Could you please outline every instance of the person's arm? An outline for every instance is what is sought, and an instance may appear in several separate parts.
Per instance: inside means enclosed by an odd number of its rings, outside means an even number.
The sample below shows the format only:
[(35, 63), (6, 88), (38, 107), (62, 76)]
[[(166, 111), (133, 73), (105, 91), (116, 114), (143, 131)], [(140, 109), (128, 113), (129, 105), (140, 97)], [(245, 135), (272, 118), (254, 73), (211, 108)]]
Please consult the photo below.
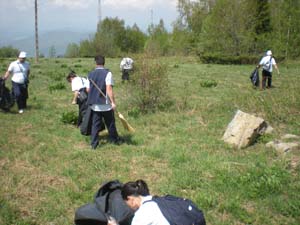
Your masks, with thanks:
[(113, 89), (112, 85), (106, 85), (106, 93), (107, 93), (111, 103), (113, 111), (114, 109), (115, 111), (116, 107), (114, 96)]
[(74, 91), (73, 100), (72, 99), (72, 104), (76, 104), (77, 102), (77, 98), (79, 94), (79, 92), (78, 91)]
[(277, 65), (278, 64), (274, 64), (275, 69), (277, 70), (277, 74), (280, 75), (279, 69)]
[(5, 80), (9, 77), (10, 73), (9, 71), (6, 71), (5, 75), (3, 77), (4, 81)]

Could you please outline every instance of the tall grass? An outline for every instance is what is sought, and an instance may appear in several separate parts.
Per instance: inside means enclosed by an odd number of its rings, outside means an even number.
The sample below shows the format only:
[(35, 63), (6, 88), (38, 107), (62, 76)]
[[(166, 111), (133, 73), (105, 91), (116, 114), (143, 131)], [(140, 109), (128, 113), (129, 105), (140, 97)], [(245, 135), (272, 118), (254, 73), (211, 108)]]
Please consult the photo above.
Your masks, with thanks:
[[(273, 134), (267, 138), (279, 138), (286, 133), (300, 134), (300, 95), (299, 62), (290, 62), (280, 66), (282, 76), (274, 75), (274, 89), (263, 91), (256, 90), (251, 87), (249, 76), (253, 68), (249, 66), (229, 66), (200, 64), (192, 58), (159, 58), (167, 66), (168, 86), (168, 94), (171, 104), (156, 113), (140, 114), (129, 104), (131, 83), (122, 84), (119, 69), (119, 59), (107, 59), (107, 66), (113, 73), (115, 80), (114, 90), (118, 109), (136, 130), (134, 136), (128, 133), (117, 120), (118, 133), (127, 140), (123, 145), (117, 146), (107, 143), (105, 133), (101, 133), (101, 147), (95, 151), (89, 149), (89, 138), (81, 135), (79, 131), (74, 125), (62, 122), (62, 117), (65, 112), (77, 114), (78, 107), (70, 104), (72, 97), (71, 89), (65, 78), (71, 67), (79, 74), (86, 75), (94, 66), (93, 59), (41, 59), (40, 64), (36, 64), (32, 61), (32, 79), (30, 85), (29, 107), (23, 115), (19, 115), (15, 106), (9, 113), (0, 112), (0, 177), (0, 224), (73, 224), (74, 212), (80, 206), (93, 200), (93, 196), (102, 182), (114, 179), (124, 182), (141, 178), (147, 181), (153, 194), (174, 194), (192, 199), (204, 211), (208, 224), (297, 224), (300, 220), (300, 181), (299, 150), (283, 155), (274, 150), (266, 148), (264, 139), (243, 150), (237, 150), (226, 145), (221, 139), (226, 127), (237, 109), (263, 117), (275, 130)], [(49, 91), (48, 86), (64, 82), (66, 88)], [(8, 65), (11, 59), (6, 59), (2, 63)], [(214, 85), (205, 85), (214, 81)]]

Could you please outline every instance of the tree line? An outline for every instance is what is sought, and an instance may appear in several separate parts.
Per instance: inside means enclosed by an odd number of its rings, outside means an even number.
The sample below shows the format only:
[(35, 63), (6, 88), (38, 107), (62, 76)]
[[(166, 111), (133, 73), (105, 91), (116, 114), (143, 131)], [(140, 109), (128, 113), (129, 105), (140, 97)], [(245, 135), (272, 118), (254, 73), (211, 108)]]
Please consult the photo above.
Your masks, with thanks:
[(66, 53), (66, 57), (85, 57), (92, 56), (97, 52), (113, 57), (118, 56), (124, 53), (140, 53), (146, 50), (150, 50), (159, 55), (185, 55), (196, 54), (204, 60), (231, 60), (236, 59), (245, 61), (250, 60), (268, 49), (272, 49), (276, 55), (282, 58), (296, 58), (300, 56), (300, 0), (192, 0), (178, 0), (177, 7), (179, 16), (173, 24), (173, 29), (170, 33), (165, 28), (163, 20), (160, 20), (159, 24), (151, 24), (146, 33), (142, 32), (136, 24), (131, 27), (125, 27), (124, 20), (116, 18), (107, 18), (99, 24), (96, 34), (88, 40), (84, 40), (78, 45), (73, 43), (68, 46)]
[(98, 24), (96, 33), (78, 44), (74, 43), (70, 43), (67, 48), (65, 53), (65, 57), (90, 57), (100, 53), (109, 57), (119, 57), (125, 54), (131, 54), (147, 52), (152, 52), (159, 56), (178, 55), (198, 55), (202, 61), (206, 62), (227, 63), (250, 63), (268, 49), (272, 49), (277, 58), (284, 59), (294, 59), (300, 56), (300, 0), (177, 0), (178, 18), (173, 22), (172, 31), (168, 31), (165, 27), (163, 19), (157, 24), (150, 24), (146, 32), (144, 32), (135, 24), (132, 26), (125, 26), (125, 21), (118, 18), (106, 18)]

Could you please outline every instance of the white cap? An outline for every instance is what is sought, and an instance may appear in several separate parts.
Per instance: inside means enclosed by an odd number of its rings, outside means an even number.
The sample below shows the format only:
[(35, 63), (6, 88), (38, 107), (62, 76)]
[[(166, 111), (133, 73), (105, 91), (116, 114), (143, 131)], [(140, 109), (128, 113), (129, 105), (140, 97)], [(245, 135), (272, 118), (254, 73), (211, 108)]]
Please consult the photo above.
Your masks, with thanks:
[(23, 51), (21, 51), (19, 55), (19, 58), (26, 58), (27, 53)]
[(267, 56), (271, 56), (272, 55), (272, 51), (270, 50), (269, 49), (266, 53)]

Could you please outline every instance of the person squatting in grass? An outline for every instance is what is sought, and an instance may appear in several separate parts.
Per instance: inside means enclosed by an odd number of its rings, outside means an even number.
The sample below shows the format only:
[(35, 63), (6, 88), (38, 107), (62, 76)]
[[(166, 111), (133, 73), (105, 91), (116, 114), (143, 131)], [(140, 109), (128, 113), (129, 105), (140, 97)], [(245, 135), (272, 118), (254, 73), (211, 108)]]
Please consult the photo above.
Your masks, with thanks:
[(26, 57), (27, 53), (23, 51), (22, 50), (19, 54), (19, 55), (17, 60), (10, 63), (8, 69), (3, 78), (5, 81), (12, 73), (12, 79), (11, 77), (12, 84), (12, 88), (13, 94), (16, 99), (17, 104), (18, 108), (20, 114), (22, 114), (27, 106), (28, 92), (29, 77), (30, 71), (30, 66), (29, 62), (26, 61)]
[[(87, 106), (86, 102), (87, 100), (87, 94), (87, 90), (89, 83), (86, 78), (78, 77), (74, 71), (71, 71), (66, 78), (69, 83), (71, 83), (71, 89), (74, 94), (73, 96), (72, 103), (73, 104), (78, 104), (78, 109), (79, 107), (77, 126), (79, 127), (82, 121), (84, 113), (85, 113)], [(86, 96), (86, 97), (80, 98), (79, 97), (80, 95), (85, 96)]]
[[(131, 209), (135, 210), (135, 213), (131, 223), (131, 225), (169, 225), (169, 223), (162, 213), (159, 207), (156, 202), (150, 201), (152, 197), (145, 181), (141, 180), (138, 180), (134, 182), (129, 182), (125, 184), (122, 188), (121, 193), (123, 199), (126, 203)], [(108, 225), (118, 225), (115, 221), (112, 220), (108, 222)]]
[[(261, 88), (263, 89), (272, 87), (272, 77), (273, 65), (277, 71), (278, 76), (280, 73), (274, 57), (272, 57), (272, 52), (273, 51), (269, 50), (265, 53), (267, 54), (262, 58), (257, 66), (257, 68), (260, 68), (262, 65), (263, 70), (262, 71), (262, 81)], [(267, 82), (267, 87), (266, 85)]]
[(100, 55), (95, 57), (96, 68), (91, 72), (88, 75), (89, 86), (88, 91), (88, 98), (87, 103), (92, 110), (92, 120), (91, 143), (91, 148), (96, 149), (99, 144), (99, 133), (101, 129), (101, 123), (103, 117), (108, 130), (109, 136), (109, 142), (116, 144), (120, 144), (120, 138), (119, 138), (115, 123), (114, 110), (116, 109), (116, 105), (114, 96), (113, 89), (114, 82), (112, 73), (108, 69), (104, 68), (105, 62), (105, 57)]

